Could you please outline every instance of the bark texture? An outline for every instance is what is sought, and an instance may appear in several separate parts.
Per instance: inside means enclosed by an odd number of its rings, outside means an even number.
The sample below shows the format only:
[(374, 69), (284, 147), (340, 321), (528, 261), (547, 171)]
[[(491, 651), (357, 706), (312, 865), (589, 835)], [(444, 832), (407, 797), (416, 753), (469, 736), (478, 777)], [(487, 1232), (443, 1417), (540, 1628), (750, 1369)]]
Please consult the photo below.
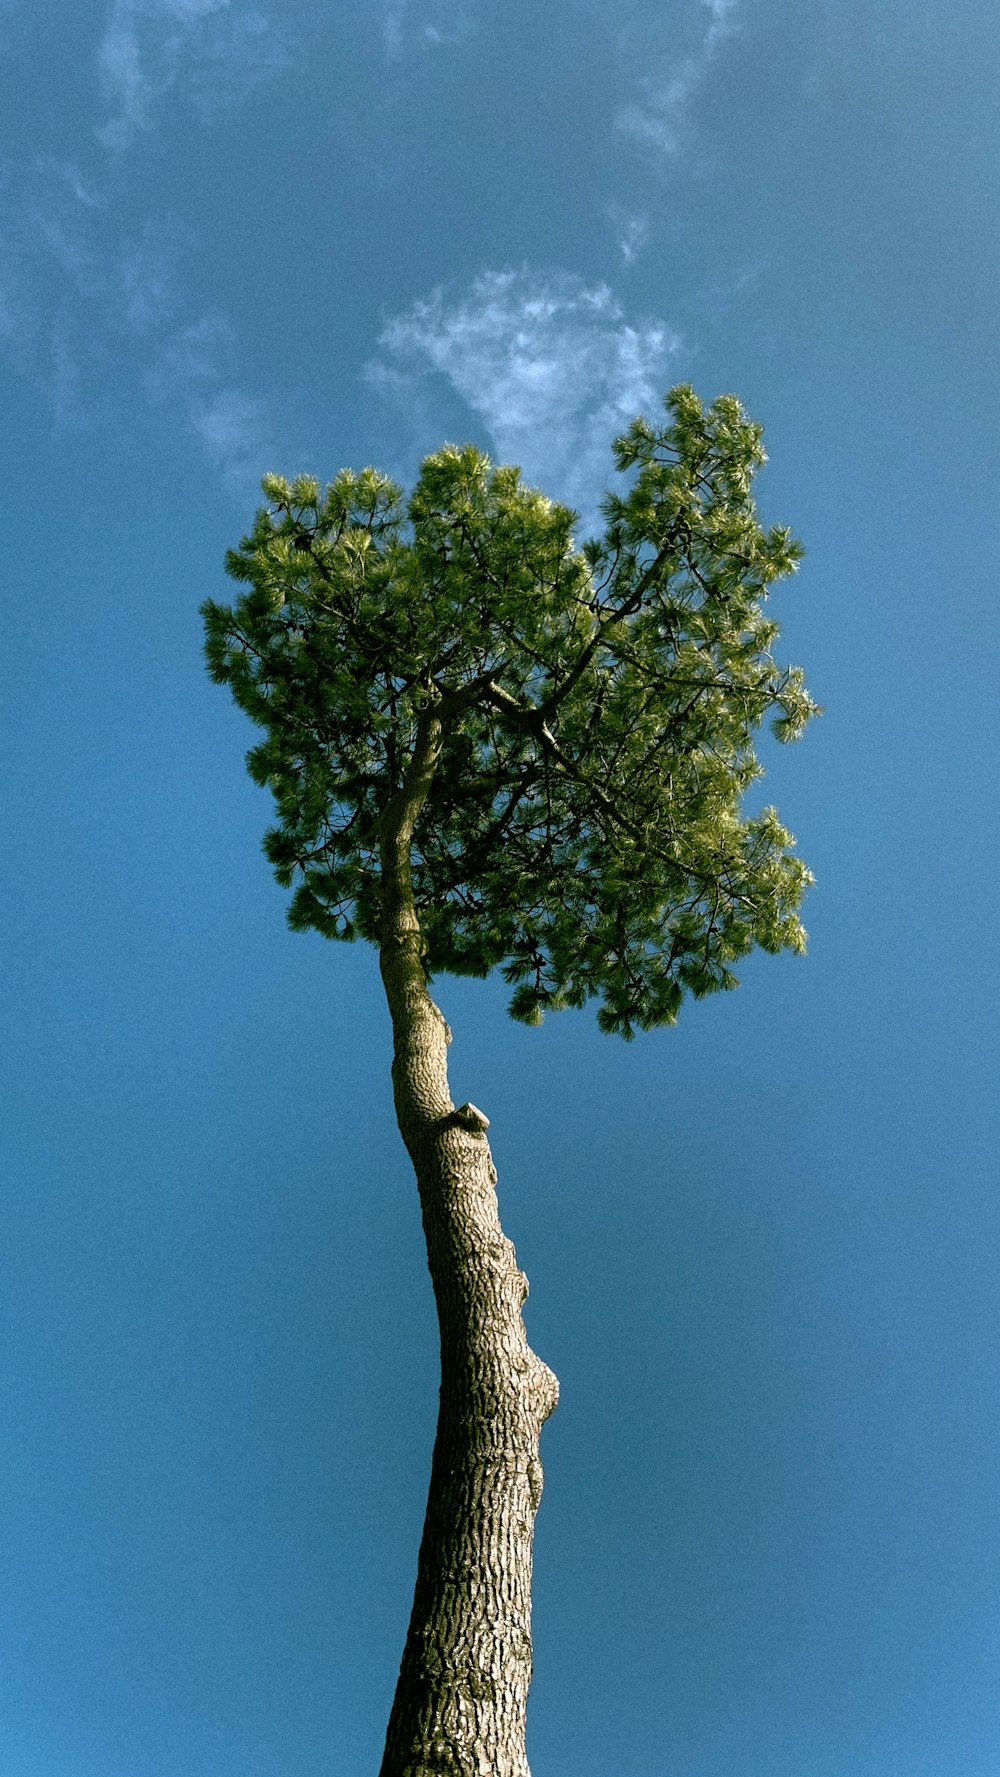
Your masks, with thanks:
[(422, 723), (406, 786), (383, 825), (382, 850), (384, 922), (380, 962), (394, 1032), (394, 1095), (399, 1126), (416, 1172), (441, 1336), (441, 1390), (438, 1425), (413, 1608), (379, 1777), (529, 1777), (523, 1736), (531, 1670), (530, 1601), (533, 1526), (543, 1481), (538, 1452), (540, 1428), (558, 1400), (557, 1379), (528, 1346), (521, 1310), (529, 1287), (500, 1224), (486, 1118), (473, 1106), (454, 1107), (447, 1084), (448, 1025), (428, 994), (410, 880), (411, 835), (441, 750), (441, 716), (431, 710)]

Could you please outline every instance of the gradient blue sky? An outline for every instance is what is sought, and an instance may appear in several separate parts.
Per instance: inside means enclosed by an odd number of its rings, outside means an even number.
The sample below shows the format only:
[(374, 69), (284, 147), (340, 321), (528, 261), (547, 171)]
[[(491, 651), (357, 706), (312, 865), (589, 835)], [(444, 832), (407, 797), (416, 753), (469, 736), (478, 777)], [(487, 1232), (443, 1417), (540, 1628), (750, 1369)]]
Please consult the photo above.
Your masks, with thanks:
[(439, 983), (454, 1032), (454, 1089), (490, 1114), (505, 1219), (533, 1285), (528, 1330), (564, 1387), (544, 1440), (529, 1745), (535, 1777), (995, 1777), (1000, 1765), (997, 987), (998, 117), (1000, 30), (993, 0), (370, 0), (368, 5), (297, 0), (1, 0), (0, 361), (4, 474), (2, 1357), (0, 1361), (0, 1774), (4, 1777), (351, 1777), (376, 1769), (409, 1603), (435, 1408), (434, 1326), (413, 1188), (390, 1116), (387, 1027), (372, 953), (290, 935), (258, 843), (270, 810), (242, 770), (248, 727), (202, 672), (198, 602), (225, 593), (220, 559), (248, 522), (263, 469), (320, 474), (373, 459), (404, 478), (442, 438), (473, 439), (588, 512), (610, 473), (610, 435), (673, 380), (738, 394), (767, 430), (761, 509), (805, 539), (806, 565), (774, 598), (786, 643), (828, 714), (771, 764), (767, 787), (815, 870), (809, 958), (754, 959), (741, 988), (626, 1048), (574, 1013), (527, 1032), (507, 1022), (501, 985)]

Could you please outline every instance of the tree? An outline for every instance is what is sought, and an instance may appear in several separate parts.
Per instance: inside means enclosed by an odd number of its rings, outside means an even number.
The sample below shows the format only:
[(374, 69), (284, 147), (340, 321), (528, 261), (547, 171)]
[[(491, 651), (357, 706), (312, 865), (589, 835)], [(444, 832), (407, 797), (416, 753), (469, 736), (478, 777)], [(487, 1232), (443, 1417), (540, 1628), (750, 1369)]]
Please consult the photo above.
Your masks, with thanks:
[(393, 1028), (395, 1110), (418, 1184), (441, 1337), (441, 1403), (413, 1606), (380, 1777), (527, 1777), (523, 1726), (531, 1667), (530, 1584), (533, 1526), (542, 1486), (538, 1436), (558, 1397), (556, 1378), (528, 1346), (521, 1313), (528, 1286), (500, 1224), (486, 1118), (473, 1104), (454, 1107), (447, 1080), (448, 1026), (427, 990), (434, 973), (502, 974), (512, 986), (511, 1015), (533, 1025), (548, 1011), (598, 998), (601, 1029), (623, 1035), (675, 1021), (683, 998), (737, 985), (733, 965), (754, 947), (803, 949), (798, 907), (810, 877), (773, 809), (744, 819), (740, 799), (760, 773), (753, 736), (769, 714), (781, 740), (796, 736), (815, 709), (797, 669), (778, 668), (770, 651), (778, 630), (763, 612), (771, 582), (793, 571), (801, 551), (785, 529), (761, 529), (749, 490), (763, 455), (760, 432), (730, 395), (705, 408), (688, 386), (667, 396), (665, 425), (638, 419), (612, 447), (625, 490), (604, 500), (605, 535), (576, 549), (574, 516), (468, 445), (427, 457), (409, 501), (377, 471), (341, 472), (323, 492), (313, 478), (264, 477), (266, 505), (226, 567), (246, 588), (233, 607), (205, 604), (208, 668), (266, 735), (247, 757), (252, 778), (273, 791), (279, 820), (264, 842), (280, 884), (292, 888), (291, 927), (376, 945)]

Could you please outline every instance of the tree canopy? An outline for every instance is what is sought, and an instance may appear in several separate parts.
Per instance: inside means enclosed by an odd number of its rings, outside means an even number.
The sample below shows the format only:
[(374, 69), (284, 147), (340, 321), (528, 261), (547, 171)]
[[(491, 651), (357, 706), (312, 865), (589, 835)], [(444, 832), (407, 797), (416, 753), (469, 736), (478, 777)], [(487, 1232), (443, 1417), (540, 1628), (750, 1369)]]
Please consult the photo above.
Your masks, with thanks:
[(447, 446), (425, 460), (410, 498), (377, 470), (343, 471), (323, 490), (314, 478), (264, 477), (266, 504), (226, 567), (246, 587), (233, 606), (205, 604), (208, 667), (266, 736), (247, 756), (251, 776), (274, 793), (279, 821), (264, 841), (279, 882), (294, 889), (288, 916), (294, 929), (380, 940), (379, 824), (404, 786), (423, 713), (433, 706), (444, 730), (441, 755), (413, 837), (413, 889), (428, 970), (485, 975), (498, 966), (514, 988), (510, 1012), (523, 1021), (598, 996), (601, 1028), (623, 1034), (675, 1021), (683, 997), (737, 985), (733, 965), (752, 949), (803, 948), (798, 906), (811, 877), (773, 808), (745, 819), (740, 799), (761, 772), (753, 737), (769, 717), (780, 740), (795, 738), (816, 708), (797, 669), (779, 666), (770, 651), (779, 631), (764, 609), (772, 582), (793, 571), (802, 551), (785, 528), (761, 529), (750, 490), (764, 456), (759, 429), (730, 395), (707, 407), (684, 385), (665, 397), (666, 423), (637, 419), (612, 447), (625, 486), (604, 499), (604, 535), (576, 547), (574, 513), (522, 484), (518, 468), (494, 465), (476, 448)]

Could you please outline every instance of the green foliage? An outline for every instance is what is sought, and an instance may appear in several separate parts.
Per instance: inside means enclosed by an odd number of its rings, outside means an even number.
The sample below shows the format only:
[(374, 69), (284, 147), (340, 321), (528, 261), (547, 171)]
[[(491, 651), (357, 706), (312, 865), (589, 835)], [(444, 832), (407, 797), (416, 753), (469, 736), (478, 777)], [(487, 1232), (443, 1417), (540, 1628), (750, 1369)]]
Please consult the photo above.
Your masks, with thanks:
[(815, 709), (797, 669), (779, 668), (770, 652), (778, 630), (764, 612), (771, 583), (795, 569), (801, 550), (784, 529), (761, 530), (749, 489), (763, 457), (760, 433), (730, 396), (706, 408), (686, 386), (667, 396), (665, 425), (637, 419), (613, 450), (630, 484), (604, 501), (605, 535), (575, 548), (572, 513), (522, 485), (516, 468), (494, 466), (475, 448), (446, 446), (425, 461), (410, 500), (377, 471), (343, 472), (324, 490), (311, 478), (264, 477), (265, 508), (226, 566), (245, 589), (233, 607), (205, 604), (208, 668), (266, 735), (247, 757), (253, 780), (272, 789), (279, 819), (264, 842), (279, 881), (294, 890), (288, 915), (293, 928), (378, 941), (380, 916), (379, 824), (404, 783), (422, 713), (435, 704), (445, 728), (440, 760), (413, 837), (413, 885), (429, 969), (484, 975), (499, 966), (513, 987), (512, 1015), (534, 1024), (544, 1011), (600, 997), (600, 1027), (621, 1033), (675, 1021), (682, 998), (736, 985), (733, 965), (756, 945), (770, 951), (804, 946), (797, 910), (810, 877), (773, 809), (744, 820), (740, 798), (760, 773), (752, 737), (769, 716), (780, 740), (795, 738)]

